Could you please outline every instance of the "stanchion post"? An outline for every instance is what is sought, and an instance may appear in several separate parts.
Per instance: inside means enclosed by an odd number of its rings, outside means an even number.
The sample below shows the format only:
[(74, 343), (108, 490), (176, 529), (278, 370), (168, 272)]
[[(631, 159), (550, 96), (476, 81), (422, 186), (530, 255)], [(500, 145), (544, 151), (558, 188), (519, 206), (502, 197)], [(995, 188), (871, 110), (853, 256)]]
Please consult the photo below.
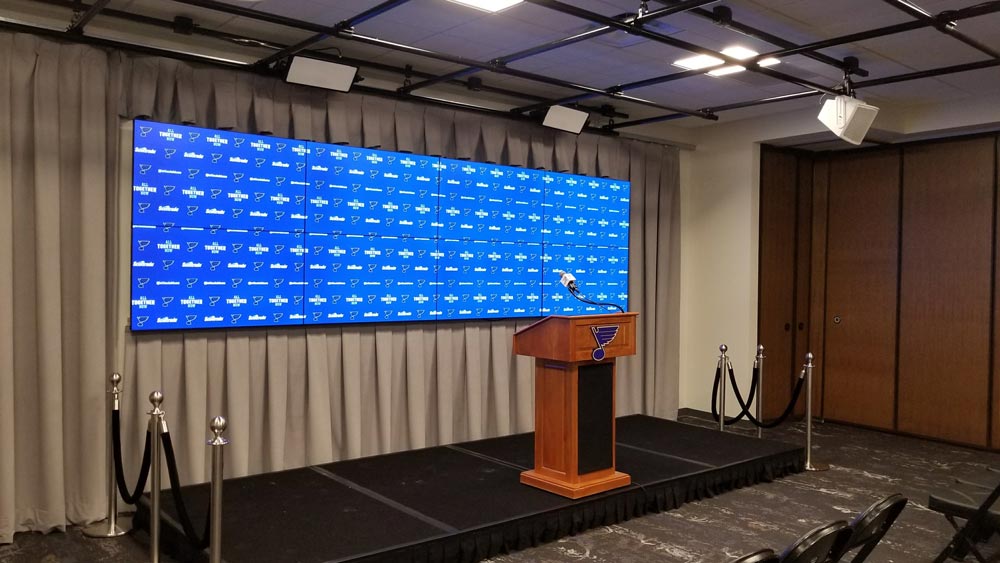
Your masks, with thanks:
[(814, 357), (811, 352), (806, 354), (804, 368), (806, 380), (806, 469), (808, 471), (822, 471), (830, 468), (822, 464), (813, 464), (811, 455), (812, 445), (812, 425), (813, 421), (812, 416), (812, 376), (814, 364)]
[(211, 420), (210, 428), (214, 435), (212, 439), (208, 441), (208, 445), (212, 447), (212, 467), (210, 513), (210, 563), (223, 563), (221, 546), (222, 532), (222, 497), (224, 458), (224, 446), (229, 442), (222, 435), (228, 425), (225, 417), (217, 416)]
[[(758, 383), (756, 393), (756, 418), (758, 422), (763, 422), (762, 413), (764, 380), (763, 379), (764, 374), (763, 361), (765, 357), (763, 345), (758, 344), (754, 364), (757, 369)], [(763, 427), (759, 423), (757, 426), (757, 437), (762, 438)]]
[(114, 438), (112, 431), (112, 420), (113, 413), (120, 410), (120, 390), (121, 375), (113, 372), (110, 377), (110, 384), (106, 400), (107, 406), (106, 412), (107, 434), (106, 454), (107, 462), (108, 495), (107, 504), (107, 516), (105, 520), (94, 524), (84, 529), (83, 533), (86, 537), (95, 538), (109, 538), (121, 536), (128, 532), (123, 528), (128, 527), (127, 518), (123, 518), (120, 526), (118, 516), (117, 501), (118, 497), (115, 465), (112, 442)]
[(719, 431), (725, 432), (726, 406), (727, 381), (728, 377), (727, 370), (728, 361), (727, 352), (728, 348), (726, 344), (719, 345), (720, 355), (720, 378), (719, 409)]
[(152, 474), (150, 496), (150, 557), (151, 563), (159, 563), (160, 523), (161, 462), (162, 437), (161, 432), (166, 432), (166, 426), (164, 420), (164, 412), (160, 407), (163, 401), (163, 394), (157, 390), (148, 395), (153, 408), (146, 414), (150, 414), (149, 429), (151, 436), (151, 470)]

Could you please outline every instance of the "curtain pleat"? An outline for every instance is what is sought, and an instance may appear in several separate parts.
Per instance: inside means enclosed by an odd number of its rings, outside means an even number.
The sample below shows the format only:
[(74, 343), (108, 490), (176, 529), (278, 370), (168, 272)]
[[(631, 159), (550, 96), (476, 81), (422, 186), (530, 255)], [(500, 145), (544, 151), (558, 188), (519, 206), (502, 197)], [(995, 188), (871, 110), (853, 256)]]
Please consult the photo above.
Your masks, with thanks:
[(564, 132), (555, 132), (554, 145), (555, 162), (552, 170), (559, 172), (571, 172), (575, 170), (576, 166), (576, 159), (577, 139), (574, 135)]
[[(478, 114), (455, 111), (454, 116), (454, 129), (455, 151), (452, 156), (455, 158), (465, 160), (471, 160), (476, 158), (482, 134), (482, 117)], [(499, 152), (494, 146), (494, 152)]]
[(530, 149), (530, 157), (528, 166), (536, 169), (553, 170), (554, 156), (554, 138), (553, 131), (549, 129), (534, 128), (531, 132)]
[(272, 78), (158, 58), (59, 43), (27, 35), (0, 33), (0, 452), (0, 542), (9, 542), (14, 531), (47, 529), (104, 518), (105, 379), (112, 369), (123, 370), (122, 437), (127, 479), (134, 482), (148, 417), (150, 391), (161, 390), (183, 482), (207, 481), (210, 461), (205, 443), (211, 415), (227, 417), (226, 476), (236, 476), (531, 430), (534, 424), (534, 360), (512, 355), (512, 335), (532, 320), (483, 321), (123, 334), (128, 312), (130, 172), (118, 153), (130, 130), (120, 128), (119, 115), (218, 128), (614, 177), (631, 180), (630, 309), (639, 311), (639, 354), (620, 363), (617, 395), (619, 413), (645, 412), (671, 417), (676, 413), (679, 276), (679, 194), (676, 150), (642, 142), (564, 133), (474, 113), (294, 86)]
[[(0, 311), (13, 311), (15, 307), (14, 274), (15, 258), (15, 199), (14, 164), (16, 155), (14, 124), (19, 104), (15, 102), (26, 91), (22, 72), (16, 70), (22, 62), (14, 45), (16, 36), (0, 33), (0, 145), (11, 150), (0, 150)], [(0, 319), (0, 450), (8, 454), (0, 456), (0, 543), (10, 543), (14, 530), (28, 527), (19, 521), (17, 514), (17, 475), (16, 466), (17, 442), (15, 409), (16, 401), (14, 379), (15, 364), (14, 353), (16, 343), (13, 324), (7, 316)]]

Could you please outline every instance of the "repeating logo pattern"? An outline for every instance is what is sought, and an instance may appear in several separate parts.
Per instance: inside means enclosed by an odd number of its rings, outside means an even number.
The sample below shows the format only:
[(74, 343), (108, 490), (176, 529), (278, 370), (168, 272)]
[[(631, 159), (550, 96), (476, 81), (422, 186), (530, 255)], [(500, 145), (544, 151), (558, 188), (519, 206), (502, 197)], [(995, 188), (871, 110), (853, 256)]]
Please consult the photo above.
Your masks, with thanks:
[(137, 330), (523, 317), (551, 314), (593, 314), (606, 310), (574, 300), (559, 283), (559, 271), (573, 272), (587, 299), (627, 304), (629, 187), (627, 182), (494, 165), (141, 121), (136, 121), (134, 138), (132, 274), (132, 329)]

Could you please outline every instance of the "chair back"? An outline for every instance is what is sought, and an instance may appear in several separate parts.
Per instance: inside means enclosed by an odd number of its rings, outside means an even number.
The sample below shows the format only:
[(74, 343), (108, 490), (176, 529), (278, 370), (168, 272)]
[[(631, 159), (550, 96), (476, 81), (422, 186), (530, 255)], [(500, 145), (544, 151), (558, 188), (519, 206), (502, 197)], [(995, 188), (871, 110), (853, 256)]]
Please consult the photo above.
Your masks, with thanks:
[(837, 521), (816, 528), (804, 535), (785, 550), (780, 559), (781, 563), (836, 563), (842, 555), (852, 532), (845, 521)]
[(764, 549), (759, 551), (746, 555), (731, 563), (779, 563), (779, 559), (772, 549)]
[(875, 503), (852, 520), (849, 526), (853, 530), (845, 551), (849, 551), (862, 547), (851, 563), (862, 563), (891, 527), (902, 511), (909, 500), (898, 494), (894, 494)]

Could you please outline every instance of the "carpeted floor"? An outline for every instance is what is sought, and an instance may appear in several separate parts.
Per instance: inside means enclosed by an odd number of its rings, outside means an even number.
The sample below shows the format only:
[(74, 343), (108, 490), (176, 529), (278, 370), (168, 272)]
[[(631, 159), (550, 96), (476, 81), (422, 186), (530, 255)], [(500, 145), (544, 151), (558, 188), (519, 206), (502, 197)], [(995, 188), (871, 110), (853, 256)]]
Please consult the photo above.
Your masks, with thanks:
[[(614, 526), (604, 527), (535, 548), (491, 559), (493, 563), (534, 562), (620, 562), (661, 561), (667, 563), (724, 563), (741, 554), (768, 547), (780, 550), (805, 532), (822, 523), (849, 518), (879, 498), (898, 491), (912, 500), (895, 526), (868, 560), (872, 563), (913, 563), (930, 562), (951, 536), (951, 529), (941, 516), (926, 509), (927, 491), (950, 484), (955, 477), (970, 476), (988, 464), (1000, 466), (1000, 455), (829, 423), (815, 425), (813, 461), (830, 463), (830, 471), (795, 475), (775, 482), (731, 492), (709, 500), (687, 504), (677, 510), (636, 519)], [(113, 561), (127, 563), (149, 561), (143, 536), (108, 540), (84, 539), (76, 527), (64, 533), (15, 535), (15, 543), (0, 547), (0, 562), (65, 563)], [(804, 425), (800, 423), (767, 432), (768, 437), (796, 443), (804, 443)], [(678, 419), (683, 422), (710, 427), (704, 414), (685, 412)], [(987, 546), (988, 555), (1000, 552), (1000, 546)], [(751, 434), (748, 426), (735, 431)]]

